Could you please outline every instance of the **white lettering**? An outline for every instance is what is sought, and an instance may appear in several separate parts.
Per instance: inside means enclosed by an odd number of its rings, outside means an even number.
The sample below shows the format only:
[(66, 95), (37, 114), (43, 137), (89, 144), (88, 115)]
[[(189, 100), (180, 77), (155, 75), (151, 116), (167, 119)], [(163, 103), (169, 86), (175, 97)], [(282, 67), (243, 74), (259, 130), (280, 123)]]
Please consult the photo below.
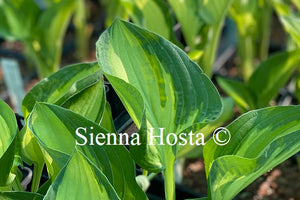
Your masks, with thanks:
[(154, 145), (153, 141), (155, 137), (158, 138), (160, 138), (160, 143), (157, 145), (164, 145), (163, 140), (163, 132), (164, 128), (159, 128), (160, 130), (160, 135), (154, 135), (153, 130), (155, 129), (153, 128), (149, 128), (150, 140), (149, 146), (150, 145)]
[(193, 141), (193, 137), (195, 134), (191, 132), (193, 131), (190, 131), (189, 135), (188, 133), (189, 137), (189, 143), (190, 145), (194, 145)]
[[(99, 133), (96, 135), (93, 131), (94, 127), (90, 127), (91, 133), (87, 133), (87, 128), (83, 127), (78, 127), (75, 131), (76, 136), (80, 138), (80, 140), (75, 139), (76, 145), (80, 146), (87, 145), (95, 145), (95, 143), (100, 146), (105, 145), (141, 145), (139, 133), (133, 133), (130, 135), (126, 133)], [(203, 133), (199, 133), (195, 134), (191, 131), (187, 134), (188, 133), (181, 133), (177, 134), (173, 133), (169, 133), (164, 135), (164, 128), (149, 128), (149, 136), (148, 134), (149, 141), (148, 145), (168, 145), (173, 146), (177, 144), (181, 146), (187, 145), (188, 142), (190, 146), (191, 145), (205, 145), (205, 137)], [(217, 140), (221, 141), (218, 134), (215, 136)]]
[(105, 143), (105, 141), (104, 142), (100, 142), (100, 140), (105, 140), (105, 136), (106, 135), (102, 133), (98, 133), (96, 136), (96, 144), (101, 146), (102, 145), (106, 144)]
[[(205, 138), (203, 133), (197, 133), (196, 136), (196, 145), (200, 145), (204, 146), (205, 145), (204, 138)], [(197, 137), (201, 136), (200, 137), (200, 138)]]
[[(90, 144), (88, 145), (94, 145), (93, 135), (94, 137), (93, 133), (88, 134), (90, 135)], [(91, 130), (93, 130), (93, 127), (90, 127)]]
[(140, 140), (139, 134), (137, 133), (133, 133), (132, 135), (131, 133), (131, 138), (132, 138), (130, 142), (131, 145), (141, 145)]
[(179, 140), (182, 141), (183, 141), (183, 143), (179, 142), (180, 143), (178, 144), (182, 146), (187, 144), (187, 138), (186, 140), (187, 134), (186, 133), (182, 133), (180, 134), (179, 135)]
[(81, 146), (86, 145), (87, 141), (87, 138), (78, 131), (80, 130), (84, 130), (85, 134), (86, 132), (86, 128), (80, 127), (76, 129), (76, 135), (85, 141), (82, 143), (78, 143), (77, 139), (76, 141), (76, 145), (77, 145)]
[[(171, 145), (172, 146), (176, 144), (178, 140), (177, 135), (174, 133), (169, 133), (166, 138), (167, 144)], [(173, 136), (174, 140), (173, 138), (173, 143), (171, 143), (170, 138), (170, 136)]]
[[(117, 137), (115, 133), (108, 133), (106, 134), (107, 138), (107, 145), (117, 145)], [(113, 144), (111, 144), (111, 136), (113, 136)]]
[[(119, 145), (129, 145), (129, 135), (126, 133), (120, 133), (119, 136)], [(126, 139), (123, 139), (123, 135), (125, 138)]]
[(90, 135), (90, 144), (88, 145), (94, 145), (93, 136), (94, 136), (93, 133), (88, 134)]

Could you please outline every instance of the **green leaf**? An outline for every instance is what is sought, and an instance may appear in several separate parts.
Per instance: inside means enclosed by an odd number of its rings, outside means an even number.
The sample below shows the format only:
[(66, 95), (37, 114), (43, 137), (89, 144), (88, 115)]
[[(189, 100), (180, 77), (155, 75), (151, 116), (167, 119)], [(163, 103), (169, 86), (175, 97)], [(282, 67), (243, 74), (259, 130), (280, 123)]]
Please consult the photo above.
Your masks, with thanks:
[(252, 35), (256, 33), (258, 25), (258, 22), (256, 21), (256, 17), (258, 17), (259, 11), (258, 13), (259, 3), (258, 1), (247, 0), (243, 0), (245, 1), (234, 1), (231, 8), (230, 9), (230, 15), (233, 19), (237, 25), (237, 28), (240, 34), (245, 35)]
[(78, 0), (80, 1), (75, 1), (74, 15), (72, 19), (75, 29), (75, 37), (76, 50), (75, 54), (77, 58), (77, 60), (83, 61), (87, 59), (89, 48), (89, 40), (91, 36), (93, 27), (87, 23), (88, 15), (88, 4), (83, 0)]
[(238, 52), (240, 59), (240, 66), (241, 70), (238, 70), (243, 77), (247, 81), (255, 69), (255, 61), (260, 60), (265, 60), (268, 56), (269, 45), (270, 37), (270, 31), (272, 15), (272, 5), (271, 0), (254, 0), (256, 1), (249, 0), (245, 0), (241, 1), (235, 0), (229, 12), (231, 17), (234, 21), (236, 25), (238, 36)]
[(285, 160), (296, 153), (300, 150), (300, 143), (298, 142), (300, 138), (300, 106), (288, 106), (284, 107), (273, 107), (252, 111), (245, 114), (226, 127), (231, 134), (231, 140), (226, 146), (219, 146), (211, 139), (204, 147), (204, 156), (206, 173), (209, 185), (209, 189), (208, 193), (210, 199), (232, 199), (235, 195), (261, 175)]
[(0, 23), (0, 35), (9, 38), (20, 40), (24, 43), (27, 55), (35, 62), (37, 68), (38, 74), (40, 78), (46, 77), (58, 70), (61, 56), (63, 38), (75, 4), (73, 0), (55, 1), (48, 1), (20, 0), (17, 1), (1, 0), (0, 5), (0, 12), (5, 14), (4, 15), (0, 14), (0, 19), (6, 23)]
[(3, 10), (3, 5), (0, 5), (0, 22), (1, 20), (0, 29), (0, 33), (1, 37), (9, 39), (11, 36), (12, 35), (10, 31), (9, 26), (7, 22), (5, 14)]
[(298, 10), (300, 10), (300, 1), (298, 0), (292, 0), (293, 4), (297, 7)]
[[(173, 9), (177, 19), (180, 23), (184, 38), (190, 50), (194, 51), (196, 49), (204, 52), (199, 61), (198, 62), (202, 68), (205, 73), (209, 76), (211, 76), (214, 61), (222, 27), (223, 22), (230, 6), (234, 0), (226, 0), (222, 1), (212, 0), (209, 1), (205, 0), (198, 1), (194, 0), (190, 1), (170, 0), (168, 1)], [(194, 24), (191, 27), (191, 22)]]
[(150, 128), (154, 128), (154, 135), (160, 134), (158, 128), (164, 128), (165, 137), (167, 133), (174, 133), (178, 135), (182, 131), (196, 123), (203, 122), (207, 122), (213, 120), (219, 116), (222, 106), (218, 92), (209, 79), (202, 71), (200, 67), (190, 60), (188, 56), (180, 49), (171, 43), (161, 37), (127, 22), (116, 20), (111, 27), (104, 32), (100, 37), (96, 45), (98, 62), (102, 68), (104, 73), (123, 103), (134, 122), (140, 130), (141, 142), (141, 146), (131, 146), (131, 152), (134, 156), (137, 163), (144, 168), (155, 172), (163, 170), (167, 166), (175, 160), (176, 151), (177, 147), (166, 144), (166, 138), (164, 138), (164, 145), (157, 145), (160, 143), (159, 138), (155, 138), (153, 145), (147, 145), (151, 142), (148, 136)]
[(124, 7), (131, 17), (134, 23), (142, 27), (144, 27), (156, 33), (173, 42), (177, 42), (176, 41), (173, 30), (173, 20), (171, 15), (170, 10), (164, 1), (160, 0), (142, 0), (144, 1), (136, 0), (121, 0), (121, 3)]
[(300, 100), (300, 67), (298, 67), (298, 73), (297, 71), (296, 82), (295, 80), (296, 84), (294, 85), (296, 85), (296, 89), (295, 94), (299, 104)]
[(284, 16), (290, 14), (291, 10), (289, 9), (289, 5), (281, 0), (272, 0), (273, 6), (275, 9), (275, 10), (279, 15), (280, 16)]
[[(261, 35), (257, 36), (260, 22), (261, 21), (260, 16), (258, 10), (259, 10), (258, 1), (253, 1), (249, 0), (239, 1), (235, 0), (229, 12), (230, 16), (234, 21), (236, 25), (238, 40), (238, 45), (237, 52), (240, 59), (239, 67), (240, 67), (239, 73), (245, 81), (249, 79), (255, 68), (254, 60), (258, 51), (256, 51), (257, 44), (254, 42), (262, 40)], [(265, 30), (269, 25), (261, 28)]]
[(180, 23), (184, 38), (190, 50), (199, 50), (204, 52), (203, 55), (199, 61), (200, 65), (205, 73), (209, 76), (211, 76), (214, 61), (222, 27), (223, 22), (231, 4), (232, 4), (233, 0), (225, 0), (221, 1), (215, 0), (200, 0), (202, 1), (194, 0), (185, 1), (177, 0), (169, 0), (170, 5), (174, 11), (174, 12), (179, 23)]
[[(63, 105), (78, 112), (94, 121), (99, 121), (101, 116), (97, 116), (104, 110), (105, 100), (102, 74), (97, 63), (86, 63), (84, 64), (76, 64), (62, 69), (49, 77), (42, 80), (30, 90), (23, 100), (22, 105), (23, 113), (26, 121), (29, 114), (32, 110), (36, 102), (43, 102), (54, 103), (59, 105)], [(27, 163), (31, 163), (31, 161), (37, 162), (41, 161), (41, 155), (40, 148), (32, 135), (25, 125), (22, 131), (22, 152)]]
[(14, 158), (16, 145), (16, 141), (15, 139), (18, 132), (18, 128), (14, 114), (10, 107), (3, 101), (0, 98), (0, 128), (1, 132), (0, 137), (0, 186), (6, 186), (10, 175), (10, 171), (13, 165)]
[[(22, 104), (22, 108), (25, 119), (27, 118), (29, 114), (32, 110), (36, 102), (46, 102), (55, 104), (60, 105), (65, 104), (72, 107), (71, 103), (79, 106), (80, 107), (85, 107), (85, 102), (77, 103), (72, 103), (73, 101), (71, 100), (74, 96), (74, 101), (79, 101), (78, 96), (80, 93), (92, 86), (98, 82), (103, 82), (102, 74), (97, 63), (80, 63), (63, 68), (49, 77), (42, 80), (30, 90), (23, 100)], [(100, 89), (100, 92), (94, 91), (98, 94), (88, 94), (91, 95), (97, 95), (92, 98), (99, 97), (101, 101), (103, 95), (100, 93), (104, 89)], [(97, 102), (93, 102), (93, 105), (89, 105), (93, 108)], [(86, 96), (89, 95), (86, 93), (82, 93)], [(84, 98), (87, 99), (87, 97)]]
[[(104, 129), (97, 124), (71, 111), (58, 106), (44, 103), (37, 103), (28, 120), (28, 126), (38, 140), (40, 144), (47, 152), (56, 166), (60, 169), (64, 167), (76, 147), (85, 154), (85, 155), (95, 166), (101, 170), (111, 183), (121, 199), (146, 199), (145, 195), (136, 183), (135, 178), (134, 163), (129, 153), (123, 145), (97, 145), (95, 139), (97, 133), (108, 133), (108, 131)], [(76, 134), (76, 130), (81, 127), (87, 131), (85, 132), (81, 129), (77, 131), (83, 135), (80, 136)], [(89, 139), (93, 133), (93, 140)], [(103, 140), (99, 139), (101, 143)], [(77, 140), (78, 145), (75, 144)]]
[(0, 25), (0, 35), (10, 39), (19, 40), (25, 40), (30, 38), (31, 30), (34, 29), (40, 10), (33, 0), (22, 0), (16, 1), (4, 0), (0, 0), (0, 19), (2, 19)]
[(37, 68), (40, 79), (41, 78), (47, 77), (58, 70), (59, 68), (62, 52), (62, 47), (63, 41), (67, 26), (69, 22), (75, 7), (75, 2), (71, 0), (66, 0), (62, 1), (54, 1), (48, 2), (48, 4), (40, 14), (36, 20), (37, 20), (35, 28), (31, 33), (32, 38), (26, 46), (31, 51), (31, 55), (37, 64)]
[(233, 97), (242, 112), (248, 111), (252, 109), (262, 108), (268, 106), (270, 101), (275, 98), (279, 91), (286, 83), (296, 69), (300, 59), (300, 49), (291, 51), (278, 53), (269, 57), (266, 61), (262, 62), (254, 72), (250, 78), (247, 84), (237, 81), (225, 78), (217, 78), (218, 83), (223, 90), (230, 96)]
[(51, 56), (51, 58), (55, 59), (61, 54), (61, 50), (63, 39), (67, 26), (69, 22), (75, 6), (75, 2), (71, 0), (66, 0), (62, 1), (51, 1), (51, 2), (40, 16), (38, 20), (37, 26), (38, 28), (40, 39), (42, 50), (46, 50), (47, 54)]
[(189, 56), (191, 60), (196, 61), (198, 61), (202, 56), (204, 52), (201, 50), (195, 50), (188, 52), (188, 56)]
[(55, 199), (59, 200), (72, 199), (77, 200), (87, 199), (91, 200), (106, 199), (110, 199), (115, 200), (120, 199), (110, 183), (101, 170), (94, 165), (88, 159), (82, 152), (75, 150), (72, 156), (66, 165), (61, 171), (53, 183), (50, 187), (44, 199), (46, 200)]
[[(79, 93), (73, 96), (64, 103), (61, 106), (69, 109), (87, 118), (92, 121), (99, 122), (100, 122), (103, 113), (105, 109), (106, 101), (105, 96), (105, 92), (103, 78), (101, 78), (98, 82), (93, 85), (92, 85)], [(106, 111), (109, 113), (110, 110)]]
[(293, 15), (290, 15), (286, 16), (280, 16), (280, 19), (282, 23), (283, 24), (285, 29), (290, 35), (293, 39), (299, 48), (300, 46), (300, 29), (298, 25), (300, 22), (300, 17)]
[[(232, 2), (232, 0), (226, 0), (222, 1), (214, 0), (203, 0), (199, 1), (195, 0), (186, 1), (174, 0), (168, 0), (175, 14), (177, 19), (180, 23), (185, 40), (188, 45), (193, 51), (200, 42), (200, 40), (205, 42), (204, 36), (207, 32), (207, 30), (200, 33), (201, 29), (205, 26), (214, 26), (216, 33), (218, 28), (222, 23), (225, 17)], [(191, 22), (194, 24), (191, 26)]]
[(100, 3), (104, 6), (107, 13), (105, 24), (106, 28), (110, 26), (116, 17), (117, 16), (122, 19), (127, 20), (129, 19), (128, 13), (126, 11), (125, 7), (121, 4), (121, 0), (100, 0)]
[(233, 1), (234, 0), (225, 0), (221, 1), (215, 0), (204, 0), (200, 1), (199, 13), (201, 17), (205, 22), (207, 24), (213, 25), (220, 24), (222, 23)]
[(200, 4), (199, 13), (200, 16), (204, 21), (206, 25), (202, 31), (201, 29), (201, 36), (200, 40), (202, 41), (200, 45), (203, 47), (203, 52), (205, 52), (203, 56), (199, 62), (200, 66), (202, 66), (203, 70), (210, 78), (212, 74), (213, 64), (214, 63), (216, 54), (221, 33), (225, 17), (227, 15), (229, 8), (234, 0), (225, 0), (221, 1), (215, 0), (202, 0)]
[(269, 57), (266, 61), (262, 62), (257, 69), (250, 78), (248, 82), (248, 86), (253, 92), (257, 98), (257, 103), (258, 109), (269, 105), (270, 100), (272, 100), (278, 93), (280, 89), (284, 86), (295, 70), (297, 66), (300, 62), (300, 49), (287, 52), (281, 52)]
[(31, 188), (31, 192), (37, 192), (39, 186), (42, 173), (44, 167), (44, 163), (43, 154), (39, 145), (34, 137), (34, 136), (28, 128), (26, 124), (21, 131), (20, 134), (20, 147), (21, 145), (20, 153), (23, 161), (29, 165), (33, 165), (33, 174)]
[[(284, 27), (284, 28), (289, 35), (291, 36), (293, 40), (297, 45), (299, 48), (300, 46), (300, 29), (298, 25), (300, 21), (300, 16), (292, 12), (289, 5), (285, 3), (280, 0), (273, 0), (273, 4), (275, 9), (279, 16), (279, 18)], [(298, 7), (300, 3), (296, 1), (294, 2)]]
[[(100, 122), (104, 109), (106, 103), (103, 82), (103, 77), (101, 72), (97, 63), (86, 63), (82, 64), (76, 64), (62, 69), (49, 77), (44, 79), (31, 89), (25, 97), (22, 103), (22, 107), (25, 119), (27, 120), (28, 116), (36, 102), (45, 102), (58, 104), (75, 111), (95, 122)], [(22, 154), (25, 161), (29, 164), (33, 163), (42, 170), (44, 162), (43, 155), (35, 138), (26, 125), (22, 131)], [(48, 169), (57, 167), (54, 166), (49, 166), (50, 160), (46, 160)], [(55, 169), (50, 175), (56, 176)]]
[(3, 200), (18, 200), (22, 199), (23, 200), (42, 200), (43, 198), (43, 196), (39, 194), (35, 193), (25, 192), (11, 191), (9, 192), (0, 192), (0, 199)]
[[(206, 124), (203, 128), (199, 124), (199, 131), (195, 131), (198, 133), (204, 133), (206, 141), (207, 140), (208, 140), (213, 132), (216, 128), (220, 127), (229, 120), (232, 119), (234, 113), (233, 112), (234, 102), (232, 98), (228, 97), (226, 98), (222, 98), (223, 105), (223, 109), (221, 114), (219, 118)], [(177, 155), (177, 158), (181, 157), (186, 158), (196, 158), (203, 157), (202, 152), (203, 154), (203, 146), (189, 145), (184, 145), (180, 150)], [(196, 130), (196, 129), (197, 128), (193, 129)], [(190, 131), (185, 131), (188, 132)]]
[(116, 132), (114, 124), (112, 115), (111, 110), (110, 104), (107, 101), (105, 107), (102, 118), (99, 124), (104, 128), (110, 132), (114, 132), (114, 133)]
[[(183, 34), (185, 41), (189, 47), (193, 50), (195, 49), (197, 44), (199, 44), (200, 31), (201, 29), (204, 25), (204, 23), (199, 16), (199, 10), (200, 2), (195, 0), (191, 1), (190, 1), (168, 0), (168, 1), (174, 12), (179, 23), (180, 23)], [(191, 21), (192, 23), (194, 25), (191, 25)]]
[(250, 88), (245, 84), (243, 82), (227, 78), (218, 77), (217, 80), (217, 81), (220, 86), (228, 95), (234, 99), (236, 103), (239, 107), (242, 112), (245, 112), (251, 109), (257, 108), (256, 107), (256, 97), (252, 92)]

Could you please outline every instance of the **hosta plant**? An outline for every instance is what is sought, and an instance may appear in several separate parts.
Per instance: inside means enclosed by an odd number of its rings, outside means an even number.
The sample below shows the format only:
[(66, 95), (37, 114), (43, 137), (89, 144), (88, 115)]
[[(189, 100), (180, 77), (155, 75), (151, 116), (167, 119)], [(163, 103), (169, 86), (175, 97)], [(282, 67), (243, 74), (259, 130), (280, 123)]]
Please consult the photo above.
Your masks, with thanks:
[(245, 0), (243, 1), (235, 0), (230, 8), (229, 15), (232, 18), (236, 25), (237, 33), (238, 46), (237, 50), (240, 61), (239, 67), (239, 71), (244, 80), (248, 80), (255, 69), (256, 65), (254, 60), (258, 60), (260, 61), (264, 60), (268, 57), (270, 34), (271, 25), (272, 17), (272, 13), (273, 9), (271, 0)]
[(16, 40), (20, 41), (24, 44), (25, 50), (30, 61), (35, 64), (40, 79), (48, 76), (59, 69), (62, 51), (63, 40), (67, 26), (70, 20), (75, 4), (75, 2), (71, 0), (61, 1), (43, 0), (39, 1), (29, 0), (12, 1), (8, 0), (0, 0), (0, 36), (9, 40)]
[(223, 90), (229, 95), (234, 98), (237, 105), (242, 113), (250, 110), (255, 109), (266, 107), (270, 105), (270, 101), (278, 95), (279, 91), (288, 81), (297, 68), (300, 63), (300, 49), (277, 53), (271, 56), (265, 61), (260, 64), (250, 77), (248, 81), (244, 82), (232, 79), (218, 77), (217, 81)]
[(140, 26), (148, 29), (179, 45), (179, 43), (175, 37), (173, 29), (174, 24), (170, 8), (168, 7), (167, 3), (161, 0), (146, 0), (142, 1), (136, 0), (114, 0), (110, 1), (106, 0), (100, 0), (100, 4), (101, 3), (105, 6), (107, 14), (106, 25), (107, 27), (110, 26), (116, 16), (125, 20), (132, 20), (136, 24)]
[(197, 52), (197, 54), (201, 53), (197, 61), (203, 69), (203, 70), (209, 77), (212, 76), (213, 66), (215, 59), (218, 45), (224, 21), (229, 9), (234, 1), (232, 0), (226, 0), (222, 1), (212, 0), (208, 1), (204, 0), (199, 1), (195, 0), (190, 1), (168, 0), (169, 3), (175, 14), (177, 21), (180, 23), (183, 36), (191, 54)]
[[(23, 112), (26, 124), (19, 133), (13, 112), (4, 102), (0, 101), (0, 126), (3, 133), (0, 137), (1, 144), (0, 159), (1, 187), (0, 198), (5, 199), (134, 199), (142, 200), (148, 198), (135, 179), (135, 162), (147, 172), (163, 172), (165, 187), (165, 199), (175, 200), (174, 163), (183, 146), (184, 141), (189, 144), (194, 138), (187, 137), (188, 133), (199, 133), (194, 144), (204, 145), (203, 153), (205, 161), (209, 196), (203, 199), (231, 199), (240, 191), (262, 174), (299, 151), (300, 106), (273, 107), (248, 112), (227, 126), (227, 130), (217, 135), (217, 140), (223, 141), (231, 135), (227, 145), (220, 146), (215, 143), (215, 137), (206, 142), (203, 138), (209, 135), (209, 132), (200, 133), (212, 121), (218, 118), (223, 108), (218, 92), (210, 80), (194, 62), (179, 48), (160, 36), (127, 22), (116, 20), (100, 37), (96, 45), (98, 63), (78, 64), (64, 68), (39, 83), (28, 93), (23, 102)], [(124, 141), (119, 140), (110, 134), (115, 133), (111, 117), (110, 108), (105, 98), (103, 82), (103, 73), (110, 82), (139, 130), (128, 140), (129, 150), (122, 145)], [(24, 192), (20, 186), (22, 178), (17, 167), (24, 162), (35, 166), (31, 192)], [(40, 170), (46, 162), (49, 179), (40, 187)]]
[[(166, 38), (182, 48), (184, 45), (179, 42), (175, 37), (174, 30), (180, 28), (180, 32), (184, 39), (185, 45), (185, 49), (189, 54), (192, 59), (197, 61), (201, 65), (203, 70), (208, 76), (212, 76), (212, 71), (213, 65), (216, 55), (218, 44), (224, 21), (233, 0), (226, 0), (221, 2), (216, 0), (207, 1), (203, 0), (198, 1), (196, 0), (187, 1), (173, 0), (169, 0), (166, 2), (162, 0), (146, 0), (142, 1), (134, 0), (115, 0), (110, 2), (109, 0), (107, 9), (108, 13), (108, 20), (110, 23), (115, 15), (127, 20), (130, 18), (134, 23), (150, 30)], [(173, 27), (176, 20), (178, 23), (177, 28)], [(193, 24), (191, 27), (191, 21)]]
[[(277, 0), (273, 0), (273, 5), (274, 3), (275, 10), (279, 16), (279, 18), (285, 30), (288, 33), (287, 38), (288, 36), (288, 41), (287, 48), (290, 49), (295, 49), (300, 48), (300, 30), (298, 25), (300, 20), (300, 3), (298, 0), (286, 1)], [(299, 72), (300, 66), (298, 66), (298, 72), (297, 76), (295, 80), (296, 90), (296, 96), (299, 103), (300, 101), (300, 74)]]

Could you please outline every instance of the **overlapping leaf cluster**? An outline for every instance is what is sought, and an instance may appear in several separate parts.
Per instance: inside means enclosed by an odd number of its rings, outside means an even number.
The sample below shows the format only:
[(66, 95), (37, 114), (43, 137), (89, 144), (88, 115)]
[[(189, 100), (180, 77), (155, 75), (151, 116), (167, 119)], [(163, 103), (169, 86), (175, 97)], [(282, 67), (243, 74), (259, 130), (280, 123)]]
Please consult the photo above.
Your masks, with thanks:
[[(165, 195), (168, 200), (175, 199), (174, 164), (177, 157), (186, 153), (188, 148), (178, 145), (160, 145), (160, 138), (156, 138), (153, 145), (149, 145), (149, 128), (164, 128), (163, 140), (167, 133), (198, 132), (202, 131), (208, 138), (212, 127), (219, 123), (218, 116), (226, 117), (225, 109), (217, 90), (209, 78), (196, 63), (192, 61), (184, 51), (162, 37), (149, 31), (127, 22), (116, 20), (100, 37), (96, 45), (98, 63), (78, 64), (64, 68), (37, 84), (26, 96), (23, 101), (23, 112), (26, 123), (22, 130), (18, 131), (13, 112), (4, 102), (0, 101), (0, 125), (1, 131), (0, 142), (0, 197), (6, 199), (148, 199), (135, 180), (135, 162), (144, 169), (153, 172), (163, 172), (165, 180)], [(287, 106), (266, 108), (246, 113), (227, 126), (231, 136), (230, 142), (224, 146), (218, 146), (211, 138), (206, 144), (203, 150), (208, 186), (208, 199), (231, 199), (245, 187), (262, 174), (299, 151), (300, 106)], [(142, 145), (130, 146), (128, 151), (123, 145), (76, 145), (77, 136), (75, 131), (79, 126), (88, 129), (87, 138), (93, 133), (110, 133), (115, 132), (109, 105), (106, 100), (103, 74), (109, 80), (138, 129)], [(252, 93), (242, 94), (241, 100), (244, 110), (252, 109), (252, 105), (265, 106), (282, 84), (276, 84), (272, 89), (270, 80), (266, 86), (270, 93), (261, 95), (262, 102), (253, 98)], [(23, 192), (20, 184), (22, 179), (17, 166), (21, 166), (22, 161), (34, 166), (34, 171), (31, 192)], [(261, 66), (276, 63), (284, 57), (287, 61), (286, 67), (287, 77), (294, 68), (294, 60), (298, 59), (299, 51), (295, 51), (276, 57)], [(251, 87), (254, 93), (259, 90), (255, 80), (261, 75), (260, 68), (249, 81), (247, 86), (241, 85), (236, 90), (240, 91), (244, 87)], [(40, 177), (46, 163), (49, 180), (40, 187)], [(230, 85), (224, 80), (220, 81), (230, 89)], [(273, 70), (275, 71), (283, 65), (278, 64)], [(288, 79), (285, 77), (272, 76), (278, 79)], [(161, 133), (155, 131), (156, 137)]]

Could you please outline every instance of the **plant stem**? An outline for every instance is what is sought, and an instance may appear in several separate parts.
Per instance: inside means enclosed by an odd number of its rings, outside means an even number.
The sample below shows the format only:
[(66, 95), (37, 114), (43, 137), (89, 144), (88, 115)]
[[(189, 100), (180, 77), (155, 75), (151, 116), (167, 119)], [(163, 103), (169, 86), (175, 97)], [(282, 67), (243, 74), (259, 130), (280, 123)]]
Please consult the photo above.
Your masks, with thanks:
[(19, 178), (18, 179), (18, 175), (14, 181), (13, 180), (12, 186), (15, 191), (23, 191), (23, 188), (22, 188)]
[(24, 42), (26, 50), (26, 52), (28, 56), (34, 62), (30, 64), (34, 64), (36, 68), (38, 75), (39, 78), (41, 79), (49, 76), (53, 73), (59, 70), (60, 55), (56, 55), (56, 58), (44, 58), (42, 53), (42, 49), (38, 50), (37, 47), (34, 47), (34, 43), (38, 46), (40, 46), (36, 44), (40, 44), (36, 41), (36, 42), (31, 41), (28, 41)]
[(175, 185), (174, 170), (174, 166), (175, 160), (174, 162), (173, 160), (168, 162), (166, 167), (163, 171), (164, 181), (165, 194), (166, 200), (175, 200)]
[(151, 173), (148, 177), (147, 175), (148, 180), (150, 181), (159, 173)]
[(78, 0), (75, 5), (75, 14), (73, 20), (76, 30), (76, 51), (77, 57), (80, 61), (84, 61), (87, 57), (88, 51), (88, 41), (92, 31), (92, 27), (87, 25), (86, 20), (87, 13), (87, 9), (86, 4), (84, 0)]
[(259, 51), (259, 57), (261, 61), (266, 59), (268, 55), (270, 38), (270, 30), (271, 26), (270, 25), (272, 17), (272, 7), (271, 2), (267, 1), (266, 0), (266, 4), (263, 8), (263, 12), (262, 12), (260, 28), (261, 32), (261, 39)]
[(240, 73), (243, 77), (246, 82), (250, 77), (251, 76), (253, 71), (254, 71), (254, 66), (253, 62), (254, 58), (253, 43), (253, 39), (251, 35), (244, 35), (240, 34), (239, 36), (239, 40), (238, 45), (239, 43), (238, 50), (241, 61), (241, 68)]
[(39, 188), (40, 182), (41, 177), (44, 165), (45, 164), (35, 163), (34, 165), (33, 178), (31, 188), (31, 192), (37, 192)]
[(221, 29), (222, 28), (221, 24), (217, 24), (217, 25), (210, 27), (209, 30), (206, 43), (204, 50), (205, 54), (204, 52), (202, 59), (200, 59), (200, 67), (203, 69), (204, 73), (210, 77), (212, 76), (213, 66), (216, 54), (216, 52), (219, 40)]

